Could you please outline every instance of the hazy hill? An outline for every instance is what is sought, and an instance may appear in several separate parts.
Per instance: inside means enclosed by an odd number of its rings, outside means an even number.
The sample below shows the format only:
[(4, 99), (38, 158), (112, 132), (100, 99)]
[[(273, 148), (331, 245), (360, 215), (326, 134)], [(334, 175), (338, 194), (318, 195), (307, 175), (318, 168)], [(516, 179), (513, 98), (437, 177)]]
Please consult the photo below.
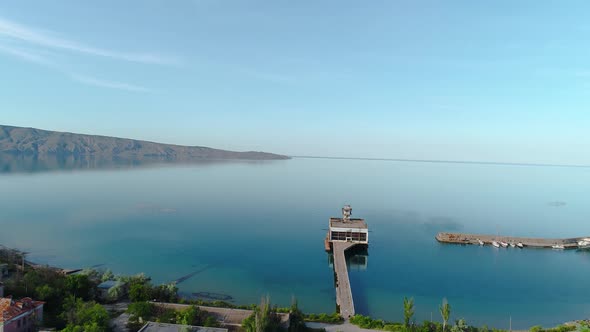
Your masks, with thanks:
[(263, 160), (289, 159), (289, 157), (271, 153), (250, 151), (244, 152), (237, 152), (197, 146), (184, 146), (158, 143), (131, 139), (50, 131), (38, 129), (0, 125), (0, 152), (16, 156), (31, 156), (36, 158), (55, 157), (80, 159), (97, 158), (139, 160), (191, 161), (208, 160), (228, 160), (232, 159)]

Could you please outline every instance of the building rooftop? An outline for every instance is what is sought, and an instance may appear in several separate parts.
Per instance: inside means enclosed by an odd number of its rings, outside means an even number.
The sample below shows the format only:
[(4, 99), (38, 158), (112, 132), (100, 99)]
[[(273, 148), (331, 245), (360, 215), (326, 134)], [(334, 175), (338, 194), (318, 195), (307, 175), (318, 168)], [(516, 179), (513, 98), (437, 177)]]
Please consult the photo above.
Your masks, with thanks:
[(38, 301), (34, 301), (30, 298), (24, 298), (19, 301), (15, 301), (10, 297), (6, 298), (0, 298), (0, 323), (7, 322), (16, 317), (22, 314), (32, 310), (44, 304), (44, 302)]
[(122, 285), (125, 283), (118, 281), (113, 280), (109, 280), (104, 282), (103, 282), (97, 286), (98, 288), (103, 289), (109, 289), (116, 286)]
[(367, 223), (366, 223), (364, 219), (356, 218), (350, 218), (347, 222), (343, 221), (343, 218), (336, 218), (332, 217), (331, 219), (330, 217), (330, 227), (348, 228), (367, 229), (368, 229)]
[(182, 331), (195, 332), (228, 332), (228, 329), (222, 328), (207, 327), (195, 326), (191, 326), (175, 324), (161, 323), (152, 322), (148, 322), (137, 332), (152, 332), (156, 331), (163, 332), (178, 332)]

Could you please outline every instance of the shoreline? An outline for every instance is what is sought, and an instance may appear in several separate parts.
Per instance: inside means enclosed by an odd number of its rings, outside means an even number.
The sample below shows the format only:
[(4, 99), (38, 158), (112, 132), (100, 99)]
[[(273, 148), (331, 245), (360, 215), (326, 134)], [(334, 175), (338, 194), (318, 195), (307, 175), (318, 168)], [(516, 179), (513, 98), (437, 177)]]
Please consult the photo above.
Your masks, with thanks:
[[(190, 302), (193, 301), (203, 303), (197, 305), (231, 309), (250, 310), (251, 307), (257, 305), (254, 303), (234, 303), (234, 298), (229, 294), (222, 294), (222, 295), (231, 297), (231, 300), (217, 299), (191, 298), (191, 292), (182, 292), (178, 292), (179, 299)], [(74, 269), (69, 269), (58, 266), (54, 264), (42, 264), (27, 260), (25, 260), (25, 265), (33, 269), (42, 268), (48, 268), (65, 275), (81, 272), (88, 269), (97, 271), (101, 271), (100, 267), (107, 266), (107, 264), (100, 264), (91, 266), (86, 268)], [(556, 323), (555, 326), (587, 321), (587, 319), (575, 319), (573, 320), (568, 320), (563, 323)], [(26, 253), (26, 251), (10, 248), (0, 244), (0, 249), (13, 251), (18, 254)], [(500, 323), (497, 325), (489, 324), (487, 323), (483, 325), (496, 326), (502, 326), (504, 322)], [(310, 312), (306, 312), (307, 315), (314, 314), (323, 314), (320, 312), (316, 313)], [(331, 325), (331, 323), (309, 322), (310, 323), (326, 324)], [(163, 284), (176, 283), (178, 279), (167, 283), (161, 283)], [(220, 304), (225, 304), (221, 306), (215, 306), (216, 302)], [(533, 322), (531, 326), (536, 326), (537, 324)], [(139, 272), (134, 275), (141, 274), (144, 272)], [(174, 303), (183, 305), (186, 303)], [(373, 331), (383, 331), (381, 330), (370, 330)], [(333, 324), (339, 326), (342, 324)], [(521, 331), (513, 329), (512, 331)], [(218, 293), (210, 293), (214, 295)], [(521, 330), (525, 332), (529, 330)], [(432, 321), (437, 323), (437, 320)], [(362, 330), (367, 330), (365, 329), (358, 328)]]

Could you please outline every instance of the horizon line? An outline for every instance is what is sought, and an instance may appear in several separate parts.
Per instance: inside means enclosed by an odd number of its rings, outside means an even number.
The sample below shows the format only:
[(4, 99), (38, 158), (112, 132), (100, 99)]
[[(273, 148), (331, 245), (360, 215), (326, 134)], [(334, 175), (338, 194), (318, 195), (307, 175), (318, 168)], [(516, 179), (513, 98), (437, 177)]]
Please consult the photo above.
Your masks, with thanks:
[(489, 161), (474, 161), (448, 160), (426, 159), (414, 159), (392, 158), (347, 157), (329, 156), (294, 156), (288, 156), (292, 158), (311, 159), (324, 159), (347, 160), (381, 161), (411, 162), (422, 163), (436, 163), (459, 164), (487, 165), (508, 166), (522, 166), (545, 167), (556, 167), (579, 168), (590, 168), (590, 165), (582, 164), (564, 164), (542, 163), (525, 163), (511, 162)]

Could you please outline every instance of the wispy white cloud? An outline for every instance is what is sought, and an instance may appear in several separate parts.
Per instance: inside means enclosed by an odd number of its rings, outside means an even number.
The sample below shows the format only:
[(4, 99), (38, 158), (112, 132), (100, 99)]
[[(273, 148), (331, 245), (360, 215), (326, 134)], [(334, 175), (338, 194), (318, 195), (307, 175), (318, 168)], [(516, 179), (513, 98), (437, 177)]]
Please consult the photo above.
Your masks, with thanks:
[(83, 75), (73, 74), (69, 76), (73, 79), (73, 80), (83, 84), (100, 87), (113, 89), (120, 90), (136, 92), (151, 92), (153, 91), (145, 87), (140, 86), (121, 82), (100, 79), (93, 77)]
[(91, 55), (132, 62), (151, 64), (170, 65), (175, 65), (180, 63), (179, 59), (175, 57), (158, 54), (146, 53), (129, 53), (95, 47), (57, 36), (55, 33), (23, 25), (0, 17), (0, 36), (2, 36), (39, 46), (64, 50)]
[(73, 80), (83, 84), (96, 86), (106, 88), (130, 91), (135, 92), (151, 92), (151, 90), (144, 87), (126, 83), (98, 79), (84, 75), (70, 74), (65, 70), (42, 54), (36, 53), (29, 50), (19, 48), (0, 44), (0, 53), (8, 55), (29, 62), (55, 69), (69, 76)]
[(0, 44), (0, 52), (20, 59), (26, 61), (42, 65), (53, 67), (54, 63), (49, 60), (43, 55), (20, 48), (9, 46), (4, 45)]
[(49, 59), (44, 55), (26, 49), (0, 44), (0, 54), (4, 54), (26, 61), (54, 69), (68, 76), (73, 80), (79, 83), (112, 89), (122, 90), (136, 92), (150, 92), (153, 90), (140, 86), (122, 82), (117, 82), (97, 79), (93, 77), (83, 75), (71, 74), (66, 70)]

